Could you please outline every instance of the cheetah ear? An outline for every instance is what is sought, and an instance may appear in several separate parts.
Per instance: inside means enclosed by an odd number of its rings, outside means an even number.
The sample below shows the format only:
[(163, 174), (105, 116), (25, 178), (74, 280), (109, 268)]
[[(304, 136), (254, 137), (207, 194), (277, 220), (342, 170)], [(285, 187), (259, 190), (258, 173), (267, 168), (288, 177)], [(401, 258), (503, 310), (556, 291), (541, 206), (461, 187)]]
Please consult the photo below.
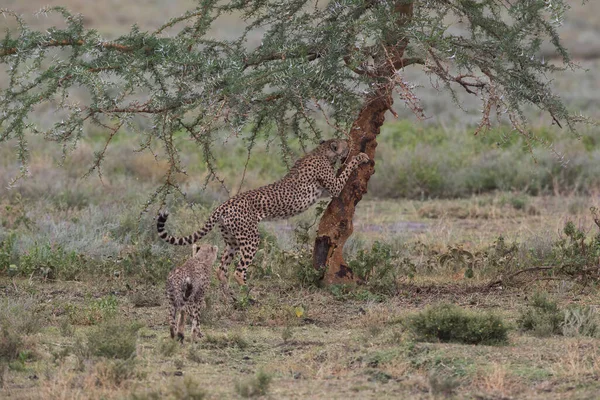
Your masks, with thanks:
[(321, 140), (319, 143), (319, 145), (323, 145), (321, 144), (325, 143), (325, 140)]
[(337, 152), (338, 150), (338, 145), (337, 141), (333, 141), (332, 143), (331, 141), (330, 147), (332, 151)]

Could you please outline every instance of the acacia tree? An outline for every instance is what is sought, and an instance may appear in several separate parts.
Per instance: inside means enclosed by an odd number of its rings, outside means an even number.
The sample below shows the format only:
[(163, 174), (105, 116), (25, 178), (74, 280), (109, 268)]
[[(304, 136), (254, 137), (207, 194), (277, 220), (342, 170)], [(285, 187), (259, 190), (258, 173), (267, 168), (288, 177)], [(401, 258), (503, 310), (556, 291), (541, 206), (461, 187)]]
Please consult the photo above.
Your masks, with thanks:
[[(368, 180), (375, 170), (377, 135), (388, 111), (392, 114), (394, 93), (420, 118), (424, 114), (411, 84), (402, 79), (404, 68), (420, 68), (428, 74), (432, 83), (456, 96), (456, 91), (465, 91), (482, 99), (482, 119), (474, 133), (489, 128), (492, 115), (507, 119), (530, 146), (537, 140), (528, 130), (524, 107), (532, 105), (547, 113), (557, 123), (573, 131), (578, 118), (570, 113), (549, 86), (549, 74), (573, 66), (556, 30), (569, 6), (565, 0), (342, 0), (328, 1), (288, 0), (197, 0), (197, 7), (148, 33), (133, 27), (128, 34), (107, 42), (98, 32), (84, 28), (82, 17), (61, 8), (42, 9), (42, 13), (61, 13), (66, 27), (37, 32), (29, 28), (19, 16), (4, 9), (3, 14), (16, 19), (18, 30), (6, 34), (0, 45), (0, 61), (9, 77), (0, 94), (0, 142), (16, 138), (23, 175), (27, 172), (27, 134), (37, 134), (62, 144), (66, 150), (76, 146), (88, 124), (102, 127), (108, 133), (105, 145), (89, 170), (101, 172), (101, 163), (112, 139), (122, 130), (136, 132), (142, 140), (142, 150), (151, 151), (156, 142), (164, 144), (170, 167), (154, 196), (162, 198), (177, 188), (176, 173), (184, 170), (172, 141), (174, 133), (186, 131), (202, 151), (212, 178), (217, 178), (212, 151), (214, 139), (225, 132), (245, 137), (250, 155), (256, 139), (276, 136), (286, 157), (290, 138), (296, 138), (303, 147), (322, 137), (316, 119), (323, 119), (340, 135), (347, 135), (352, 144), (351, 156), (364, 151), (373, 160), (352, 175), (341, 195), (330, 203), (321, 220), (314, 249), (314, 267), (325, 268), (326, 283), (350, 281), (355, 278), (341, 256), (344, 243), (351, 234), (354, 209), (367, 190)], [(224, 14), (236, 15), (245, 29), (235, 39), (213, 39), (209, 30)], [(41, 127), (32, 117), (36, 108), (45, 102), (59, 108), (52, 126)], [(557, 56), (551, 63), (538, 56), (543, 42), (553, 44)], [(69, 96), (74, 88), (88, 92), (86, 102), (72, 100)], [(260, 36), (260, 45), (253, 45), (249, 38)], [(139, 116), (147, 117), (151, 123), (141, 125)]]

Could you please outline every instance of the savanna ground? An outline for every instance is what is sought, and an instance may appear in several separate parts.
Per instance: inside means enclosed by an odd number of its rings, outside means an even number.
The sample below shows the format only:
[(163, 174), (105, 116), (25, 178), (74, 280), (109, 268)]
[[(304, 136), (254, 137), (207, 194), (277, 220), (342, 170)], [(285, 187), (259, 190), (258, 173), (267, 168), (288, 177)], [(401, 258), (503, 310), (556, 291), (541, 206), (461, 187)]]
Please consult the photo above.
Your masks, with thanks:
[[(105, 162), (102, 181), (94, 176), (82, 179), (106, 136), (102, 131), (87, 131), (85, 140), (62, 161), (60, 148), (44, 141), (32, 140), (31, 177), (6, 190), (18, 167), (11, 143), (0, 146), (0, 396), (13, 399), (42, 398), (233, 398), (259, 396), (270, 398), (559, 398), (596, 399), (600, 390), (600, 363), (597, 270), (600, 247), (591, 207), (600, 207), (600, 141), (595, 127), (584, 128), (579, 139), (550, 126), (544, 118), (534, 120), (535, 133), (552, 144), (563, 160), (543, 145), (528, 153), (520, 140), (503, 128), (474, 138), (469, 130), (479, 113), (457, 114), (450, 100), (423, 88), (424, 109), (437, 118), (424, 123), (390, 122), (383, 128), (375, 173), (366, 198), (358, 205), (353, 236), (346, 249), (347, 260), (367, 282), (355, 287), (320, 287), (309, 260), (317, 208), (290, 220), (262, 224), (263, 240), (249, 279), (251, 303), (242, 289), (235, 304), (224, 303), (214, 280), (201, 328), (205, 336), (197, 343), (176, 344), (168, 336), (164, 282), (168, 271), (191, 255), (191, 249), (168, 246), (157, 238), (153, 218), (157, 204), (142, 212), (164, 174), (166, 163), (146, 153), (135, 153), (136, 139), (125, 133), (116, 137)], [(282, 177), (286, 170), (275, 143), (258, 143), (248, 163), (243, 139), (227, 138), (215, 158), (228, 190), (213, 182), (203, 185), (207, 173), (200, 154), (182, 134), (177, 140), (189, 175), (181, 177), (187, 197), (170, 199), (169, 229), (179, 234), (194, 231), (216, 204), (238, 190), (256, 187)], [(555, 85), (571, 107), (598, 118), (595, 55), (599, 49), (597, 4), (588, 4), (588, 10), (576, 8), (563, 33), (585, 68), (558, 78)], [(453, 304), (485, 318), (495, 316), (508, 337), (486, 344), (444, 343), (415, 329), (415, 315), (441, 304)], [(90, 16), (90, 24), (107, 33), (121, 32), (133, 22), (148, 30), (164, 21), (166, 11), (155, 3), (130, 11), (77, 1), (72, 8)], [(45, 3), (9, 2), (3, 6), (27, 12)], [(555, 267), (551, 270), (534, 271), (508, 278), (512, 273), (531, 267)], [(169, 13), (180, 14), (186, 3), (169, 4)], [(223, 246), (219, 236), (213, 232), (204, 241)], [(438, 330), (447, 322), (429, 319)]]

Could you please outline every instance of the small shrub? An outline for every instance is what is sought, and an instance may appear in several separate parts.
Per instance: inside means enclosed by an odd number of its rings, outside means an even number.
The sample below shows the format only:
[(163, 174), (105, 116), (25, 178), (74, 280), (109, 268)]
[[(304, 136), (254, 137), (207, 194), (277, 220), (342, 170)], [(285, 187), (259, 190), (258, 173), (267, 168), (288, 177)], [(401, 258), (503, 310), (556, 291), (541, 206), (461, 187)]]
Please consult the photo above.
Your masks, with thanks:
[(452, 395), (457, 387), (460, 385), (460, 382), (454, 377), (439, 373), (434, 371), (430, 373), (428, 377), (428, 381), (431, 393), (435, 396), (443, 395), (444, 397), (448, 397)]
[(34, 298), (24, 299), (25, 300), (7, 299), (0, 301), (0, 320), (1, 322), (20, 334), (30, 335), (39, 332), (42, 326), (43, 319), (41, 313), (41, 306)]
[(112, 294), (98, 299), (90, 299), (86, 305), (80, 306), (69, 304), (65, 305), (65, 307), (70, 323), (74, 325), (95, 325), (114, 317), (118, 309), (118, 298)]
[(1, 335), (0, 336), (0, 361), (9, 362), (17, 359), (20, 353), (23, 348), (23, 342), (17, 331), (10, 327), (6, 322), (2, 322), (2, 326), (0, 328)]
[(281, 334), (283, 342), (286, 343), (292, 339), (293, 335), (293, 330), (291, 326), (287, 326), (282, 330), (282, 334)]
[(59, 325), (59, 329), (62, 336), (67, 337), (71, 337), (74, 335), (75, 331), (74, 327), (70, 322), (68, 318), (62, 318)]
[(169, 338), (161, 341), (157, 349), (159, 354), (165, 357), (170, 357), (174, 355), (181, 346), (178, 342)]
[(103, 386), (113, 386), (120, 387), (123, 383), (136, 377), (137, 376), (136, 367), (136, 361), (133, 359), (117, 359), (113, 360), (105, 360), (100, 362), (95, 365), (95, 372), (97, 379), (97, 384)]
[(187, 357), (190, 361), (197, 363), (201, 363), (205, 362), (205, 361), (199, 353), (199, 348), (196, 346), (190, 346)]
[(531, 331), (535, 336), (544, 337), (554, 334), (561, 334), (562, 330), (561, 326), (564, 319), (564, 312), (560, 310), (556, 302), (550, 299), (546, 293), (536, 292), (532, 297), (528, 306), (521, 310), (519, 317), (517, 319), (517, 324), (520, 329), (524, 331)]
[(0, 274), (10, 273), (11, 269), (11, 265), (13, 265), (13, 269), (17, 266), (14, 266), (16, 256), (14, 251), (13, 251), (17, 236), (14, 232), (7, 235), (0, 240)]
[(488, 313), (474, 313), (464, 310), (457, 306), (446, 304), (435, 306), (429, 306), (423, 311), (410, 317), (406, 321), (406, 326), (415, 336), (417, 340), (428, 341), (454, 342), (468, 344), (477, 344), (490, 345), (506, 343), (508, 327), (499, 317)]
[(562, 325), (562, 335), (570, 337), (577, 336), (600, 337), (600, 322), (597, 310), (596, 308), (588, 306), (580, 307), (579, 306), (567, 308), (564, 312), (564, 319)]
[[(583, 283), (594, 282), (599, 278), (597, 266), (600, 255), (600, 233), (587, 241), (586, 234), (583, 230), (576, 228), (574, 222), (568, 221), (563, 230), (564, 238), (555, 243), (553, 257), (556, 265), (560, 267), (556, 269), (556, 273), (571, 278), (579, 278)], [(591, 213), (596, 220), (598, 217), (596, 208), (591, 208)]]
[(84, 271), (91, 261), (73, 251), (66, 251), (62, 246), (49, 243), (41, 244), (36, 244), (25, 253), (20, 255), (18, 269), (18, 273), (25, 276), (36, 274), (48, 279), (77, 280)]
[(127, 359), (133, 356), (136, 352), (137, 338), (137, 333), (141, 326), (139, 323), (129, 323), (117, 320), (112, 320), (98, 326), (87, 335), (87, 345), (91, 354), (95, 356), (99, 356), (116, 359)]
[(183, 400), (203, 400), (208, 395), (205, 391), (201, 389), (200, 385), (190, 377), (186, 376), (183, 380), (177, 382), (171, 387), (170, 392), (173, 398)]
[(236, 347), (240, 349), (244, 349), (249, 346), (248, 342), (238, 333), (232, 333), (224, 335), (217, 335), (207, 334), (202, 342), (202, 346), (208, 348), (215, 348), (219, 349), (224, 348), (231, 348)]
[(399, 274), (413, 278), (416, 267), (406, 259), (402, 260), (397, 252), (393, 251), (392, 247), (388, 244), (375, 241), (369, 251), (359, 250), (354, 260), (350, 261), (349, 266), (352, 270), (371, 292), (387, 295), (394, 295), (397, 291), (397, 279)]
[(257, 372), (256, 376), (248, 379), (244, 381), (236, 383), (235, 388), (236, 391), (241, 397), (246, 398), (262, 396), (266, 395), (270, 384), (273, 377), (261, 370)]

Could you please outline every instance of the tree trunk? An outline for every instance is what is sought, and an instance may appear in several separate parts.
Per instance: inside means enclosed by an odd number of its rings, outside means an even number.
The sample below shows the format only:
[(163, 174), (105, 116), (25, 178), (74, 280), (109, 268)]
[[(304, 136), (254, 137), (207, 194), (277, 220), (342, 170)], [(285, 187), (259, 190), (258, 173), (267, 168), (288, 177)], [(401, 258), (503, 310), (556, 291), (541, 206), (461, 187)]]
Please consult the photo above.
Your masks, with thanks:
[[(390, 109), (393, 102), (392, 91), (393, 85), (389, 83), (384, 83), (376, 90), (366, 97), (365, 103), (353, 125), (350, 134), (352, 145), (350, 156), (363, 152), (369, 156), (371, 163), (361, 165), (349, 178), (346, 185), (339, 196), (331, 200), (320, 221), (313, 252), (313, 266), (317, 269), (325, 268), (324, 283), (329, 284), (356, 282), (357, 278), (343, 258), (343, 251), (344, 245), (353, 231), (353, 218), (356, 205), (367, 191), (368, 181), (375, 171), (375, 152), (377, 145), (376, 139), (384, 122), (386, 111)], [(390, 45), (386, 47), (386, 58), (378, 61), (377, 75), (383, 78), (393, 79), (396, 69), (404, 65), (403, 60), (404, 51), (409, 42), (406, 38), (396, 39), (390, 38)], [(399, 0), (396, 6), (399, 24), (406, 24), (412, 16), (414, 5), (403, 0)]]
[(372, 161), (368, 164), (364, 164), (353, 173), (339, 196), (332, 199), (320, 221), (313, 254), (313, 262), (316, 269), (326, 267), (324, 278), (326, 284), (351, 282), (355, 280), (354, 274), (343, 259), (343, 246), (353, 231), (353, 218), (356, 205), (367, 191), (367, 185), (371, 175), (375, 172), (374, 165), (375, 152), (377, 144), (376, 138), (385, 119), (384, 115), (393, 100), (390, 93), (386, 96), (378, 96), (371, 101), (361, 110), (358, 118), (354, 123), (350, 134), (353, 145), (350, 155), (352, 156), (364, 151)]

